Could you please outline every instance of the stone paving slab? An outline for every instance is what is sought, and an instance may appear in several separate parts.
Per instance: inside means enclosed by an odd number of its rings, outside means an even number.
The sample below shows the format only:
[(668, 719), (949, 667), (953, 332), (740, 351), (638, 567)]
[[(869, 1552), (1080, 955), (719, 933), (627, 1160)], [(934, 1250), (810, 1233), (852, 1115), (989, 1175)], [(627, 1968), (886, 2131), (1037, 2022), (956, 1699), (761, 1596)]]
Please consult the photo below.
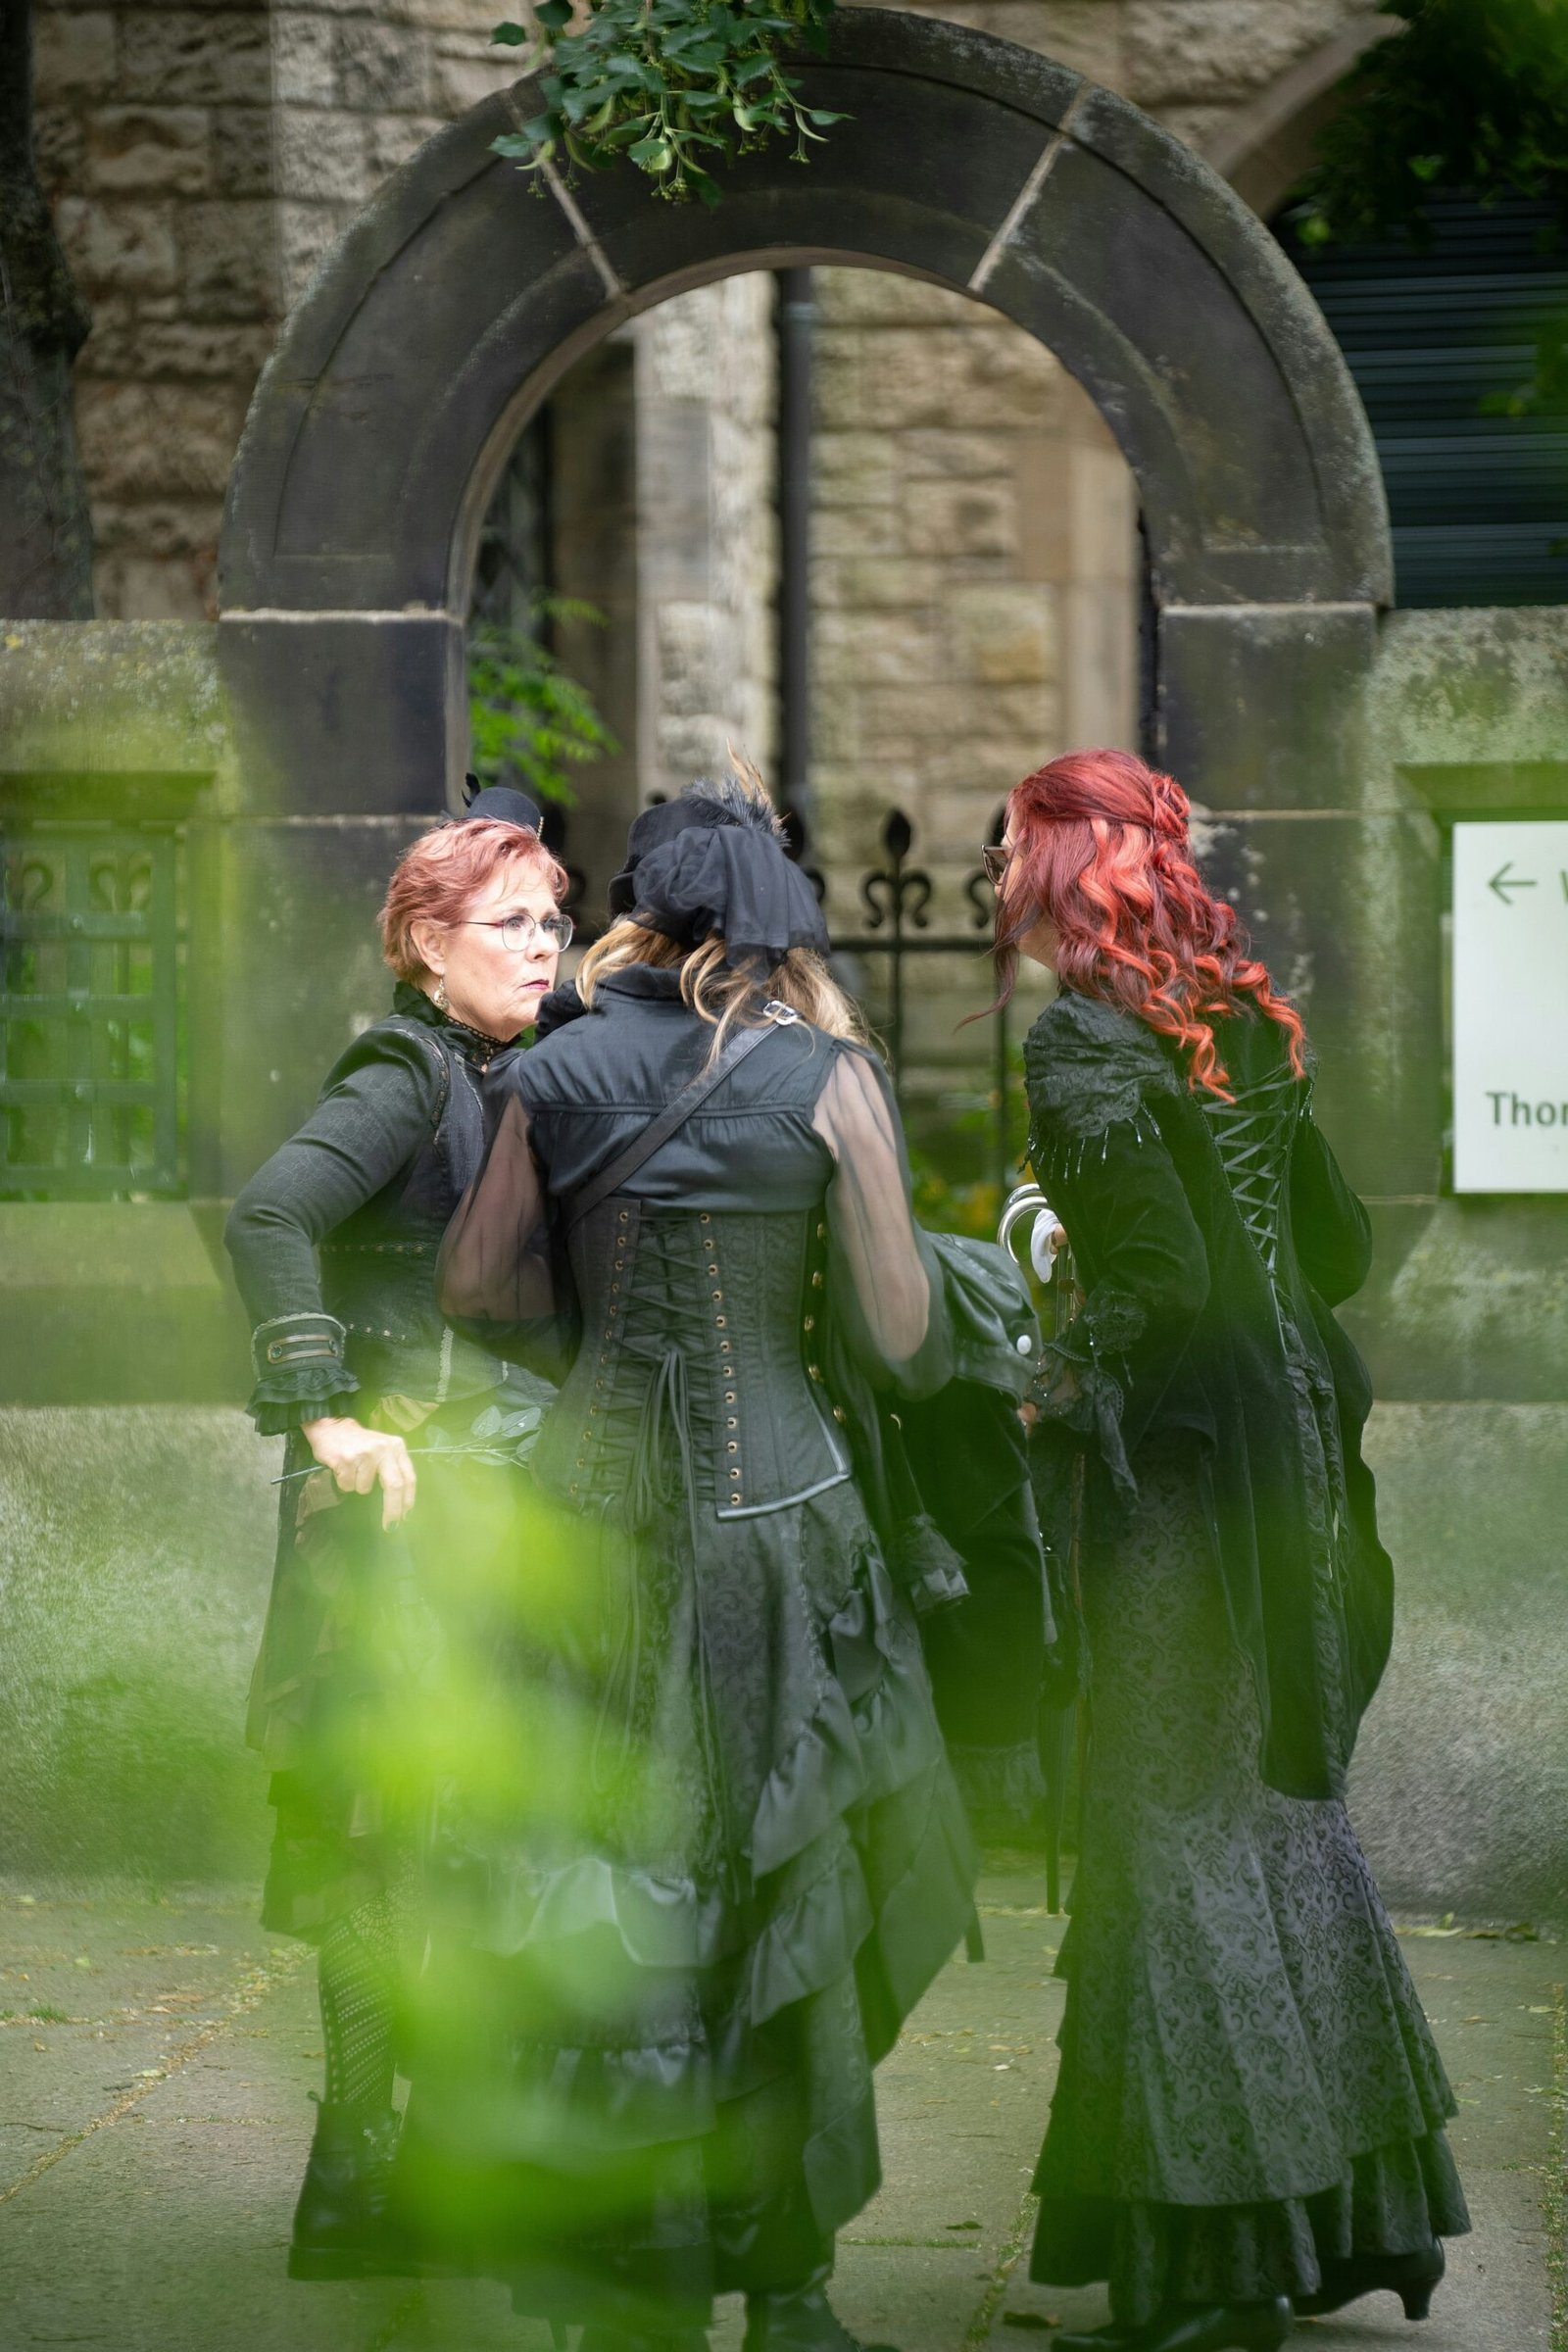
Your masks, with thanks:
[[(62, 1891), (0, 1887), (0, 2347), (99, 2346), (106, 2352), (550, 2352), (545, 2328), (514, 2318), (502, 2289), (475, 2282), (294, 2285), (281, 2260), (319, 2075), (319, 2038), (309, 1956), (259, 1929), (248, 1893), (168, 1897)], [(1056, 2325), (1098, 2325), (1106, 2315), (1102, 2291), (1040, 2288), (1026, 2278), (1032, 2206), (1027, 2187), (1054, 2078), (1062, 1990), (1052, 1974), (1063, 1922), (1049, 1914), (1033, 1869), (997, 1867), (981, 1888), (988, 1961), (954, 1960), (920, 2006), (880, 2076), (886, 2180), (881, 2194), (842, 2238), (836, 2300), (855, 2332), (912, 2352), (1048, 2351)], [(1551, 2311), (1564, 2292), (1561, 2168), (1568, 2081), (1567, 1945), (1413, 1924), (1403, 1941), (1462, 2101), (1454, 2139), (1478, 2230), (1458, 2246), (1419, 2352), (1568, 2352), (1568, 2308)], [(1385, 2298), (1298, 2330), (1305, 2352), (1371, 2352), (1407, 2334), (1397, 2304)], [(714, 2352), (737, 2352), (742, 2319), (732, 2301), (713, 2329)], [(1554, 2237), (1545, 2212), (1555, 2165)]]

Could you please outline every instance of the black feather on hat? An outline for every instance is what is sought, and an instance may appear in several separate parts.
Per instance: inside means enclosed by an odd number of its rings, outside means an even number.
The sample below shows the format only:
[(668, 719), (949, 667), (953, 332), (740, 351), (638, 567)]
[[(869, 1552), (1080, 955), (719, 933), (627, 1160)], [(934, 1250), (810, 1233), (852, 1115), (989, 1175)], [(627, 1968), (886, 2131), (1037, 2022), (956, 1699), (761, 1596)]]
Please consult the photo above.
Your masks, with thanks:
[(760, 792), (734, 776), (720, 782), (699, 781), (675, 799), (641, 811), (629, 830), (625, 867), (609, 884), (610, 908), (684, 945), (697, 945), (712, 935), (724, 938), (727, 962), (773, 970), (793, 947), (827, 951), (828, 935), (815, 894), (800, 867), (786, 856), (782, 824)]

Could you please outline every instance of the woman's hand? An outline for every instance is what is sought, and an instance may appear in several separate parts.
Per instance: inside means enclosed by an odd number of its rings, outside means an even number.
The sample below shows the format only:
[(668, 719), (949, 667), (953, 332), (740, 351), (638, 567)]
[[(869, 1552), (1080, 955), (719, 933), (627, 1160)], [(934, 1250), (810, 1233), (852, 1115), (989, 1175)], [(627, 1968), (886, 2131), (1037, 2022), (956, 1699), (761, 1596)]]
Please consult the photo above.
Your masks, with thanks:
[(379, 1480), (383, 1494), (382, 1530), (389, 1530), (413, 1510), (417, 1483), (413, 1462), (403, 1437), (371, 1430), (350, 1417), (324, 1417), (302, 1425), (302, 1432), (318, 1463), (330, 1470), (341, 1493), (368, 1494)]

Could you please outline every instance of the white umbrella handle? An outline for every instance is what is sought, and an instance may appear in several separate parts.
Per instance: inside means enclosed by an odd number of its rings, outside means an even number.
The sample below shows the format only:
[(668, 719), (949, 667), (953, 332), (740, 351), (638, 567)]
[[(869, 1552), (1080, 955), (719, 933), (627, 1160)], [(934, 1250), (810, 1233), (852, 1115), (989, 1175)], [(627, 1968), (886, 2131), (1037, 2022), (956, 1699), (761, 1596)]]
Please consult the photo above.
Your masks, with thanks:
[(1050, 1284), (1056, 1252), (1053, 1238), (1058, 1222), (1046, 1196), (1037, 1183), (1029, 1182), (1015, 1188), (1006, 1200), (998, 1228), (998, 1242), (1010, 1251), (1012, 1232), (1026, 1218), (1033, 1220), (1029, 1248), (1030, 1262), (1037, 1277), (1044, 1284)]

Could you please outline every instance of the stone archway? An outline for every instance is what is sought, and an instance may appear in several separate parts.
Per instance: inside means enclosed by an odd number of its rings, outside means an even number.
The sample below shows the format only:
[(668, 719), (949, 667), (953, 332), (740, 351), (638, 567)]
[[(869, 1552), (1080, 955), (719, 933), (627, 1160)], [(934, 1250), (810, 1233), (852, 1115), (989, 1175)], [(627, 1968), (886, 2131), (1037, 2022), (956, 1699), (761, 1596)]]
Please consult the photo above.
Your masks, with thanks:
[[(220, 552), (221, 647), (251, 814), (335, 814), (347, 825), (430, 810), (461, 766), (462, 630), (473, 528), (516, 429), (575, 358), (623, 319), (673, 292), (743, 269), (839, 261), (901, 270), (978, 296), (1035, 335), (1090, 389), (1139, 480), (1154, 582), (1159, 749), (1197, 795), (1215, 808), (1345, 805), (1350, 711), (1392, 580), (1381, 478), (1361, 407), (1333, 338), (1270, 235), (1217, 175), (1136, 109), (1047, 59), (942, 22), (852, 9), (837, 21), (831, 56), (805, 66), (808, 101), (849, 115), (804, 171), (776, 147), (738, 165), (717, 211), (660, 203), (632, 169), (543, 189), (489, 152), (496, 134), (538, 109), (525, 83), (439, 134), (392, 179), (323, 265), (259, 382), (231, 483)], [(301, 971), (321, 973), (318, 911)]]
[(522, 83), (438, 135), (394, 178), (335, 250), (295, 313), (259, 384), (231, 485), (220, 565), (224, 612), (444, 609), (476, 479), (574, 357), (621, 319), (671, 292), (741, 269), (828, 260), (903, 270), (982, 297), (1045, 341), (1101, 402), (1139, 479), (1164, 603), (1380, 602), (1388, 595), (1386, 535), (1365, 421), (1334, 342), (1256, 220), (1192, 153), (1126, 103), (1042, 57), (940, 22), (868, 11), (840, 19), (831, 58), (806, 67), (808, 98), (852, 115), (806, 171), (776, 147), (737, 165), (719, 210), (662, 205), (631, 169), (546, 193), (489, 152), (491, 140), (537, 105)]

